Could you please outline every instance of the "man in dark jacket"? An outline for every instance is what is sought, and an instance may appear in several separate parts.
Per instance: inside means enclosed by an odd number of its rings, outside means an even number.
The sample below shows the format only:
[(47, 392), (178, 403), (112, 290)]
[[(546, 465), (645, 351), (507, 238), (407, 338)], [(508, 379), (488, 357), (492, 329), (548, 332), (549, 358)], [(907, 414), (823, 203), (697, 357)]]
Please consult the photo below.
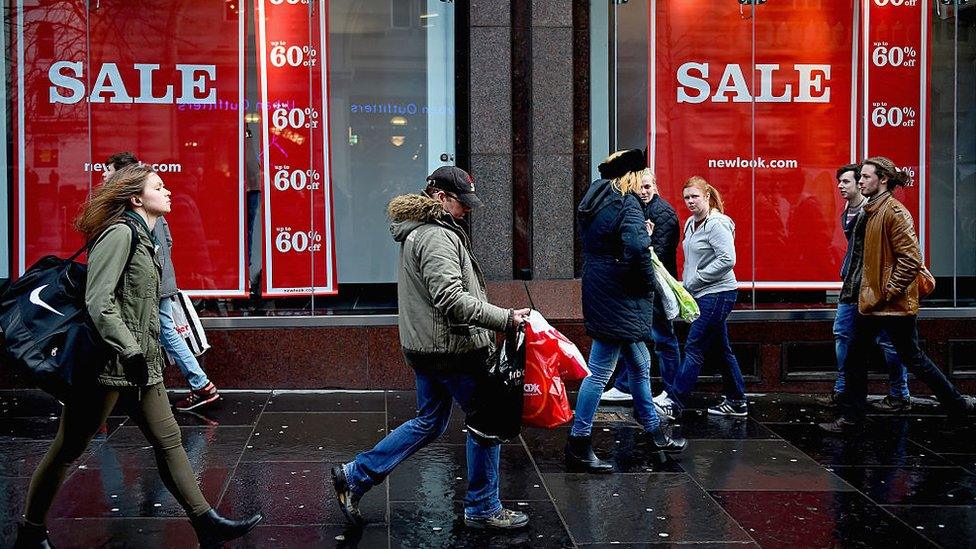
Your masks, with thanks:
[[(354, 461), (332, 468), (332, 477), (341, 510), (351, 523), (360, 524), (363, 518), (358, 507), (359, 500), (369, 489), (383, 481), (399, 463), (440, 436), (447, 428), (454, 398), (466, 412), (472, 410), (479, 388), (480, 372), (484, 370), (494, 341), (494, 333), (527, 320), (530, 309), (505, 310), (487, 302), (483, 273), (471, 251), (469, 239), (458, 223), (472, 208), (481, 206), (471, 176), (457, 167), (440, 167), (428, 177), (428, 185), (423, 195), (405, 195), (394, 198), (387, 207), (394, 239), (401, 244), (398, 280), (399, 334), (405, 361), (415, 370), (418, 415), (394, 430), (370, 450), (359, 454)], [(528, 522), (527, 514), (502, 507), (499, 496), (499, 468), (500, 446), (482, 442), (467, 434), (468, 490), (464, 506), (464, 523), (473, 528), (512, 529), (524, 527)]]
[[(641, 185), (637, 191), (643, 205), (644, 216), (651, 231), (651, 247), (671, 275), (677, 277), (676, 252), (680, 234), (678, 219), (675, 209), (660, 195), (652, 172), (648, 168), (643, 172)], [(680, 353), (678, 340), (671, 322), (665, 314), (661, 297), (655, 294), (652, 322), (652, 336), (662, 377), (663, 393), (657, 398), (664, 398), (670, 391), (674, 376), (680, 365)], [(618, 375), (611, 383), (611, 388), (603, 393), (601, 401), (623, 403), (632, 401), (626, 372), (618, 368)], [(665, 415), (665, 409), (658, 406), (657, 410), (659, 414)]]

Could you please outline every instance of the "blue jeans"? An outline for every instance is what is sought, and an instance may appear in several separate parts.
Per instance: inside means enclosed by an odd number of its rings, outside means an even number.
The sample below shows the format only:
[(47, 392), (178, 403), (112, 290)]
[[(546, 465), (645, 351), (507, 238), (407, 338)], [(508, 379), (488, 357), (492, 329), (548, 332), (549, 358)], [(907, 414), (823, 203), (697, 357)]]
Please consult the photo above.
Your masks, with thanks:
[[(844, 366), (855, 331), (854, 321), (857, 310), (857, 304), (838, 303), (833, 329), (838, 370), (838, 376), (833, 390), (836, 394), (844, 392), (845, 386), (845, 370)], [(899, 358), (893, 343), (886, 331), (880, 331), (875, 339), (876, 344), (882, 349), (889, 376), (889, 394), (893, 397), (906, 399), (910, 397), (908, 385), (908, 371)]]
[[(392, 431), (373, 448), (357, 455), (354, 461), (346, 465), (347, 478), (353, 491), (362, 494), (383, 481), (400, 463), (437, 438), (446, 430), (451, 415), (452, 399), (456, 399), (466, 413), (472, 409), (477, 385), (475, 377), (469, 374), (456, 372), (436, 373), (415, 370), (417, 397), (417, 416)], [(466, 447), (468, 486), (464, 510), (467, 517), (484, 518), (492, 515), (502, 508), (499, 496), (500, 445), (481, 445), (468, 432)]]
[(605, 342), (593, 338), (589, 360), (590, 374), (582, 382), (577, 399), (574, 422), (571, 431), (571, 436), (590, 436), (592, 429), (592, 423), (603, 391), (619, 359), (627, 371), (630, 384), (630, 391), (634, 398), (634, 409), (638, 420), (647, 432), (652, 432), (659, 428), (660, 421), (653, 405), (650, 389), (650, 354), (644, 342)]
[(173, 359), (192, 389), (197, 390), (207, 386), (210, 382), (197, 360), (188, 347), (184, 339), (177, 333), (172, 314), (172, 300), (165, 298), (160, 301), (160, 344)]
[[(671, 321), (666, 317), (661, 300), (656, 293), (652, 321), (652, 336), (662, 379), (662, 388), (670, 395), (673, 391), (674, 377), (680, 367), (680, 354), (678, 340)], [(630, 387), (626, 368), (619, 372), (613, 387), (624, 393), (630, 393)]]
[(724, 367), (722, 371), (724, 396), (737, 405), (745, 402), (744, 381), (736, 358), (731, 348), (727, 326), (727, 319), (733, 308), (737, 297), (736, 289), (697, 297), (696, 301), (700, 310), (700, 317), (691, 324), (684, 351), (684, 360), (674, 382), (674, 392), (669, 392), (669, 396), (680, 406), (685, 406), (688, 397), (696, 384), (707, 353), (711, 348), (716, 347), (722, 352)]

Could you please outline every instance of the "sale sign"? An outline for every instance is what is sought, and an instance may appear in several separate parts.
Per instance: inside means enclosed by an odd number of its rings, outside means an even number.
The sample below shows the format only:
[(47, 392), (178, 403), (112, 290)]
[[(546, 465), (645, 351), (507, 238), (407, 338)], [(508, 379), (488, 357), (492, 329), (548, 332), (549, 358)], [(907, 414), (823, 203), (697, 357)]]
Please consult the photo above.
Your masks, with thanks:
[(72, 223), (92, 189), (103, 181), (105, 159), (117, 152), (129, 151), (154, 168), (172, 192), (172, 212), (166, 216), (174, 239), (173, 260), (179, 286), (192, 296), (245, 296), (245, 284), (243, 148), (244, 15), (217, 2), (100, 2), (40, 0), (26, 4), (21, 0), (12, 8), (13, 146), (15, 254), (14, 265), (16, 275), (47, 254), (70, 255), (83, 244)]
[(258, 23), (259, 95), (261, 101), (264, 217), (264, 296), (325, 295), (337, 293), (332, 204), (328, 107), (328, 5), (327, 1), (256, 0), (256, 15)]
[(736, 276), (742, 285), (763, 288), (837, 288), (846, 242), (838, 220), (843, 203), (837, 192), (834, 170), (856, 157), (856, 65), (854, 50), (857, 33), (853, 0), (803, 4), (775, 2), (741, 8), (738, 3), (708, 0), (664, 1), (649, 1), (649, 99), (648, 156), (662, 195), (678, 207), (681, 219), (688, 218), (682, 204), (682, 184), (693, 175), (703, 176), (722, 195), (725, 212), (736, 223)]
[(925, 250), (926, 176), (928, 69), (928, 31), (930, 14), (926, 4), (920, 0), (863, 0), (864, 25), (863, 42), (863, 137), (866, 156), (887, 156), (910, 175), (911, 181), (900, 198), (913, 213), (921, 245)]

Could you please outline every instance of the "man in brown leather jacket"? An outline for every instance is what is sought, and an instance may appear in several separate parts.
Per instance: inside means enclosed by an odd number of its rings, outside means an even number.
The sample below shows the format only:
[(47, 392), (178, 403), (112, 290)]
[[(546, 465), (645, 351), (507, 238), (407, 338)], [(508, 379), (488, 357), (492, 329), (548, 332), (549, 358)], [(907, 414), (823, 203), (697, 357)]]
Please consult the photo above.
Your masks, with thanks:
[(908, 182), (908, 175), (897, 169), (891, 159), (873, 156), (862, 163), (858, 187), (868, 202), (856, 219), (851, 242), (851, 257), (839, 299), (840, 303), (856, 303), (858, 308), (854, 323), (855, 336), (845, 361), (846, 385), (841, 400), (842, 417), (834, 422), (820, 425), (829, 432), (855, 431), (863, 421), (867, 392), (866, 353), (881, 330), (888, 332), (902, 362), (935, 393), (941, 405), (951, 414), (971, 413), (976, 405), (976, 399), (960, 394), (933, 362), (920, 350), (916, 322), (919, 306), (919, 293), (916, 279), (922, 264), (920, 251), (911, 216), (906, 207), (891, 195), (895, 188)]

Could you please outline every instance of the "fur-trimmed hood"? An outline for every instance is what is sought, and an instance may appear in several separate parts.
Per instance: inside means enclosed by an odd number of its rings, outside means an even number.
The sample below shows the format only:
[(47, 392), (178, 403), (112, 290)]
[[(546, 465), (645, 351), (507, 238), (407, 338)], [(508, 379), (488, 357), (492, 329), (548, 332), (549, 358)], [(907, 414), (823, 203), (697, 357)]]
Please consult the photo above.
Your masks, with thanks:
[(408, 194), (395, 197), (387, 205), (387, 213), (391, 223), (390, 230), (396, 242), (403, 242), (409, 233), (421, 225), (429, 223), (445, 224), (445, 216), (450, 216), (443, 209), (440, 203), (436, 200), (421, 194)]

